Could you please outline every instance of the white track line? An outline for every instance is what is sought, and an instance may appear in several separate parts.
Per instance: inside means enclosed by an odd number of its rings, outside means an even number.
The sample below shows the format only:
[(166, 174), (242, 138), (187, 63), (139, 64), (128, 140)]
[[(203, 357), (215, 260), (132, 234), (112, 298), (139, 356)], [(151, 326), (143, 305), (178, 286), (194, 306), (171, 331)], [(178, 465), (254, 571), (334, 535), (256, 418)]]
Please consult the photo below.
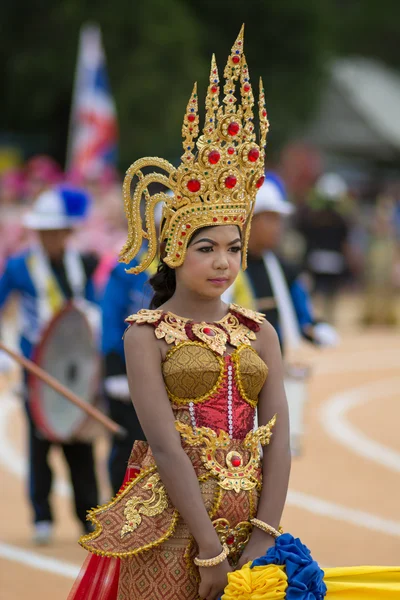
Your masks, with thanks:
[(400, 522), (394, 521), (366, 512), (350, 508), (324, 500), (320, 498), (300, 492), (289, 490), (287, 498), (287, 505), (298, 507), (311, 513), (317, 515), (348, 523), (354, 526), (362, 527), (371, 530), (397, 537), (400, 537)]
[(322, 425), (326, 431), (334, 440), (360, 456), (396, 472), (400, 472), (400, 453), (376, 441), (371, 439), (349, 422), (346, 414), (352, 409), (372, 400), (380, 400), (386, 396), (393, 395), (394, 390), (400, 397), (400, 377), (378, 381), (350, 389), (335, 395), (325, 401), (320, 410), (320, 418)]
[(45, 556), (33, 551), (23, 549), (1, 542), (0, 543), (0, 558), (19, 563), (37, 570), (43, 571), (69, 578), (74, 579), (78, 576), (80, 570), (80, 566), (70, 563)]

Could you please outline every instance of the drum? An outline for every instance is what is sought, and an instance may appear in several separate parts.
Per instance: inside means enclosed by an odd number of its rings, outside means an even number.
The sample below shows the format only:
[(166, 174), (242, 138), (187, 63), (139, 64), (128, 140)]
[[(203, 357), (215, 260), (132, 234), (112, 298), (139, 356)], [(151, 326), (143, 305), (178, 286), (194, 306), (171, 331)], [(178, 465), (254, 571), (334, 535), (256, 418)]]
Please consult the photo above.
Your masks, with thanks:
[[(93, 405), (97, 404), (100, 378), (100, 355), (98, 350), (97, 333), (94, 329), (91, 321), (80, 306), (69, 302), (50, 322), (43, 332), (40, 343), (36, 346), (33, 359), (36, 364), (85, 401)], [(97, 431), (96, 424), (80, 409), (31, 373), (28, 380), (30, 410), (35, 425), (45, 438), (55, 442), (66, 443), (76, 441), (89, 441)]]
[(285, 372), (284, 385), (288, 403), (290, 427), (290, 440), (291, 452), (293, 456), (297, 456), (301, 455), (304, 435), (305, 409), (308, 397), (308, 380), (310, 376), (310, 367), (303, 364), (285, 364)]

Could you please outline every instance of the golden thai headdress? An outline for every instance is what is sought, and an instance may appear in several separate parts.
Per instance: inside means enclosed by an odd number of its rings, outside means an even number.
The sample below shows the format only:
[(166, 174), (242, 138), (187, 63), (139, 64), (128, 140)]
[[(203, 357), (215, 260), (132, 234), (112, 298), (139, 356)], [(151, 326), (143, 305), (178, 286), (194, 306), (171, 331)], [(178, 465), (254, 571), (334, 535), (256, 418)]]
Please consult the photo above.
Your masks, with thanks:
[[(176, 168), (169, 162), (160, 158), (150, 157), (140, 159), (131, 165), (126, 174), (123, 186), (125, 210), (128, 221), (128, 239), (120, 254), (120, 261), (128, 264), (140, 252), (144, 239), (148, 239), (147, 250), (138, 267), (131, 268), (128, 272), (138, 273), (146, 269), (155, 258), (157, 251), (157, 238), (154, 211), (157, 204), (163, 202), (163, 210), (159, 240), (166, 243), (164, 260), (172, 269), (180, 266), (184, 261), (188, 241), (193, 232), (202, 227), (220, 225), (236, 225), (243, 231), (243, 268), (246, 268), (247, 246), (256, 194), (264, 180), (264, 165), (266, 140), (269, 124), (265, 107), (265, 96), (261, 78), (258, 105), (260, 133), (259, 145), (256, 140), (253, 109), (254, 101), (248, 68), (243, 50), (244, 26), (242, 26), (227, 62), (224, 73), (225, 82), (223, 104), (219, 103), (219, 77), (214, 54), (211, 63), (210, 81), (207, 92), (205, 122), (202, 135), (195, 141), (199, 134), (197, 83), (194, 86), (184, 118), (182, 130), (184, 152), (180, 166)], [(165, 186), (169, 192), (150, 193), (149, 186), (155, 183)], [(235, 90), (238, 80), (240, 84), (241, 104), (237, 105)], [(161, 172), (143, 174), (142, 169), (148, 167), (157, 167)], [(142, 223), (141, 207), (142, 197), (145, 201), (145, 230)]]

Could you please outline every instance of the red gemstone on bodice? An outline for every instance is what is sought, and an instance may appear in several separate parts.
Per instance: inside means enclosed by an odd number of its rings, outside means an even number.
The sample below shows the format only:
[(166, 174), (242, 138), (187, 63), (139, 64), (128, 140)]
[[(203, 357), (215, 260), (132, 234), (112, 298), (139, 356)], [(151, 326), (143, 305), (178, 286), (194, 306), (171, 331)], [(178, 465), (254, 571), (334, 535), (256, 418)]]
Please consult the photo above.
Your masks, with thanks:
[(233, 467), (237, 467), (241, 466), (241, 462), (242, 462), (240, 457), (236, 456), (235, 456), (231, 459), (231, 463)]
[(210, 328), (206, 327), (203, 330), (203, 331), (207, 336), (214, 337), (215, 335), (215, 331)]
[(236, 186), (237, 182), (237, 178), (233, 176), (228, 176), (225, 180), (225, 187), (229, 189), (233, 189)]
[(232, 545), (235, 541), (235, 536), (232, 534), (230, 534), (226, 539), (226, 544), (228, 545)]
[(258, 159), (260, 154), (258, 149), (254, 148), (253, 148), (249, 151), (248, 156), (248, 160), (251, 162), (256, 162)]
[(208, 158), (208, 162), (211, 164), (216, 164), (219, 162), (220, 158), (220, 154), (217, 150), (213, 150), (209, 153)]
[(240, 128), (239, 124), (235, 122), (231, 122), (228, 127), (228, 133), (230, 136), (234, 136), (238, 133)]
[(229, 155), (233, 155), (235, 153), (235, 149), (233, 147), (229, 147), (227, 151)]
[(191, 179), (193, 180), (189, 180), (187, 184), (187, 187), (189, 191), (194, 193), (200, 190), (201, 185), (200, 181), (199, 181), (195, 179)]

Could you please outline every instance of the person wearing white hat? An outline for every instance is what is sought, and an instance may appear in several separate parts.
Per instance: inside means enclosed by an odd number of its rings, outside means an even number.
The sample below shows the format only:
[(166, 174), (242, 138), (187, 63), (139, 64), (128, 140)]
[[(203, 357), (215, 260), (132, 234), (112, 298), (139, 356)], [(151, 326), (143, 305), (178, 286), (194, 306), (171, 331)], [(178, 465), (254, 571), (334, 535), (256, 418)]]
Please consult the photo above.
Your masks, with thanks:
[(244, 304), (266, 314), (267, 318), (277, 331), (284, 350), (289, 346), (297, 346), (300, 338), (304, 337), (317, 345), (334, 345), (337, 341), (337, 333), (327, 325), (315, 321), (309, 295), (300, 277), (299, 269), (279, 259), (275, 253), (279, 245), (284, 225), (285, 218), (293, 214), (295, 207), (288, 200), (283, 180), (274, 173), (267, 172), (264, 183), (257, 195), (249, 243), (248, 268), (236, 281), (233, 289), (227, 291), (226, 299), (230, 298), (235, 302)]
[(316, 183), (314, 196), (311, 200), (310, 205), (299, 220), (298, 227), (306, 242), (306, 252), (305, 261), (306, 267), (313, 280), (315, 293), (321, 297), (322, 301), (321, 309), (325, 318), (330, 322), (334, 322), (336, 300), (347, 268), (349, 249), (348, 245), (349, 233), (349, 224), (342, 210), (348, 189), (347, 184), (341, 176), (335, 173), (324, 173)]
[[(58, 186), (44, 192), (38, 197), (24, 218), (24, 225), (37, 233), (37, 242), (18, 255), (10, 257), (0, 278), (0, 311), (12, 293), (16, 293), (19, 298), (21, 316), (20, 345), (21, 353), (31, 360), (45, 327), (70, 299), (86, 300), (93, 304), (97, 301), (92, 278), (98, 261), (92, 256), (83, 256), (68, 245), (68, 239), (75, 226), (81, 223), (87, 214), (90, 199), (84, 191), (72, 187)], [(48, 459), (51, 442), (40, 433), (34, 424), (29, 408), (29, 390), (25, 389), (24, 394), (29, 427), (29, 491), (34, 523), (34, 543), (45, 544), (51, 540), (53, 519), (49, 498), (51, 488), (52, 474)], [(83, 529), (87, 531), (86, 512), (97, 504), (98, 498), (92, 444), (76, 442), (61, 445), (69, 467), (74, 490), (75, 511)], [(0, 364), (5, 362), (0, 354)]]

